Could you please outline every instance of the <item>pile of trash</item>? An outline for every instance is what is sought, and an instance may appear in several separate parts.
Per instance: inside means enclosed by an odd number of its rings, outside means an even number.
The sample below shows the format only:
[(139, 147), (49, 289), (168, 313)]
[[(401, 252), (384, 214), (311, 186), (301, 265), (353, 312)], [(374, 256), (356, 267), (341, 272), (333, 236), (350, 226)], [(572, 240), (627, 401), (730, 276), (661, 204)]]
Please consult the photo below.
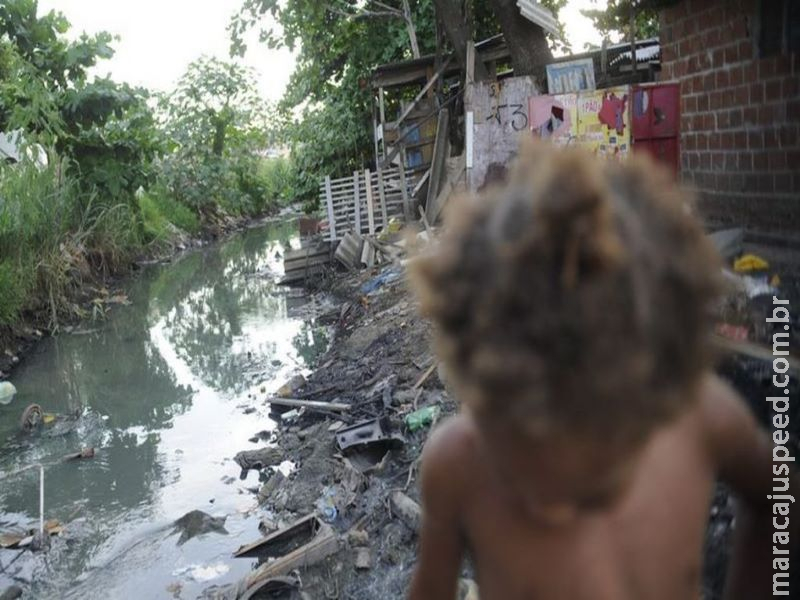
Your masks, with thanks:
[[(244, 469), (259, 469), (263, 482), (256, 493), (260, 507), (260, 538), (236, 551), (235, 557), (259, 557), (258, 566), (236, 586), (207, 589), (207, 598), (249, 598), (254, 597), (303, 598), (342, 597), (360, 599), (405, 597), (415, 561), (420, 514), (418, 473), (420, 454), (432, 426), (458, 409), (431, 350), (429, 325), (418, 317), (415, 303), (405, 284), (406, 242), (395, 232), (387, 232), (382, 239), (352, 234), (338, 246), (337, 259), (349, 269), (333, 282), (333, 292), (344, 300), (338, 312), (334, 342), (312, 375), (292, 378), (269, 402), (278, 425), (262, 449), (242, 451), (235, 460)], [(711, 235), (728, 262), (725, 274), (731, 290), (720, 309), (716, 337), (725, 356), (719, 371), (749, 400), (757, 413), (765, 411), (760, 401), (771, 381), (772, 333), (764, 318), (774, 295), (789, 297), (793, 307), (800, 298), (800, 277), (785, 264), (767, 259), (749, 245), (740, 229)], [(719, 485), (710, 511), (704, 579), (704, 598), (720, 598), (733, 522), (733, 506), (729, 493)], [(460, 585), (460, 598), (477, 598), (469, 564)], [(798, 312), (789, 324), (791, 347), (798, 347)], [(797, 361), (791, 355), (793, 397), (797, 394)], [(288, 476), (278, 466), (287, 460), (296, 466)], [(432, 237), (428, 229), (419, 234), (425, 242)], [(265, 437), (256, 435), (251, 439), (261, 444)], [(792, 421), (800, 425), (800, 414)]]
[[(438, 362), (431, 351), (430, 326), (418, 317), (416, 305), (406, 286), (404, 274), (405, 251), (398, 239), (378, 241), (362, 235), (361, 246), (376, 249), (372, 260), (385, 264), (347, 272), (335, 281), (334, 295), (345, 299), (339, 310), (332, 346), (311, 376), (296, 376), (268, 400), (277, 426), (261, 448), (242, 450), (234, 459), (243, 470), (258, 469), (263, 482), (256, 494), (260, 507), (259, 538), (237, 550), (235, 557), (258, 557), (259, 565), (235, 586), (208, 588), (205, 598), (252, 598), (256, 597), (305, 598), (344, 597), (358, 599), (405, 597), (415, 560), (420, 515), (418, 477), (420, 455), (427, 436), (438, 420), (457, 411), (457, 404), (446, 389)], [(287, 476), (279, 466), (287, 461), (296, 466)], [(263, 445), (264, 435), (255, 435), (251, 440)], [(474, 589), (474, 584), (464, 580), (464, 591)]]

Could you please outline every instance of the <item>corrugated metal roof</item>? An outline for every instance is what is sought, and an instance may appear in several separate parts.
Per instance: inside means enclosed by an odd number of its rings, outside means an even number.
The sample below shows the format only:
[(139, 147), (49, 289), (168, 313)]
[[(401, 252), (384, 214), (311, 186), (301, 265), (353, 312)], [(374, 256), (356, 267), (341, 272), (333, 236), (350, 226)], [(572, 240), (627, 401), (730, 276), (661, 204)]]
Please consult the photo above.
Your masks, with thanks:
[(551, 11), (536, 2), (532, 0), (517, 0), (517, 4), (523, 17), (524, 17), (545, 30), (553, 34), (558, 34), (558, 24)]
[[(660, 45), (657, 44), (648, 46), (636, 48), (636, 59), (637, 63), (647, 62), (659, 58), (661, 52)], [(615, 65), (624, 61), (630, 62), (631, 58), (631, 51), (629, 50), (621, 53), (610, 61), (609, 65)]]

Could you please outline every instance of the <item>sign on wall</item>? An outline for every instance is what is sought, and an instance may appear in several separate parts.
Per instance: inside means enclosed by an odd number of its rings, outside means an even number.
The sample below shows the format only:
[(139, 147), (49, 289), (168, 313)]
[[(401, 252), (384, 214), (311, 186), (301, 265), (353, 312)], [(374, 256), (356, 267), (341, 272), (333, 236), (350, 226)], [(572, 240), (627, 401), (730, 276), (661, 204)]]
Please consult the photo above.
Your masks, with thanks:
[(550, 95), (595, 90), (594, 64), (591, 58), (570, 61), (552, 64), (546, 66), (548, 85), (548, 91)]

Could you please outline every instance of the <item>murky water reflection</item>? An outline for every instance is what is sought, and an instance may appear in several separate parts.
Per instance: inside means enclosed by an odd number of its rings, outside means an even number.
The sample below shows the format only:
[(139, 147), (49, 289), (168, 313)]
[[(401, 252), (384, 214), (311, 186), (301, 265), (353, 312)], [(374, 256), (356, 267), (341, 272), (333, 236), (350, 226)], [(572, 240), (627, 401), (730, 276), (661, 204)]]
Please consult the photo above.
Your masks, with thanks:
[[(235, 580), (250, 567), (250, 560), (230, 559), (231, 551), (257, 536), (254, 496), (245, 489), (258, 484), (256, 473), (240, 482), (238, 468), (230, 459), (238, 450), (255, 447), (247, 438), (273, 426), (262, 398), (310, 362), (327, 344), (327, 331), (312, 319), (291, 316), (307, 300), (273, 282), (281, 273), (283, 251), (296, 241), (294, 223), (279, 223), (251, 229), (218, 246), (189, 254), (172, 264), (148, 268), (127, 287), (130, 305), (114, 308), (105, 323), (82, 325), (82, 331), (48, 340), (13, 374), (19, 397), (9, 406), (0, 406), (0, 472), (7, 473), (35, 461), (46, 464), (46, 518), (56, 518), (68, 527), (64, 535), (53, 539), (51, 552), (17, 557), (17, 551), (0, 550), (0, 591), (16, 580), (36, 598), (130, 598), (195, 597), (206, 585)], [(0, 481), (0, 531), (34, 526), (38, 518), (38, 477), (30, 474)], [(226, 515), (228, 535), (208, 534), (178, 547), (170, 523), (193, 508), (218, 516)], [(24, 405), (36, 402), (49, 412), (68, 416), (33, 437), (20, 437), (16, 426)], [(61, 456), (91, 445), (98, 450), (94, 459), (64, 463)], [(252, 414), (243, 413), (251, 405), (258, 410)]]

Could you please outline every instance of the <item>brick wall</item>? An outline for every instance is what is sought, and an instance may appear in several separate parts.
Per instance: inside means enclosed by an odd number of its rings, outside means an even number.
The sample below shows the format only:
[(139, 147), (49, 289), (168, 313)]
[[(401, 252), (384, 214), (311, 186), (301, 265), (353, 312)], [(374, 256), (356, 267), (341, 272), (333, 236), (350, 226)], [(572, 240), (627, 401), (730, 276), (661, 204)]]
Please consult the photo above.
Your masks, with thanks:
[(758, 44), (759, 11), (758, 0), (683, 0), (661, 12), (662, 81), (676, 80), (681, 83), (681, 172), (683, 180), (700, 191), (700, 208), (712, 225), (744, 225), (754, 229), (800, 234), (800, 94), (798, 90), (799, 56), (792, 54), (760, 58)]

